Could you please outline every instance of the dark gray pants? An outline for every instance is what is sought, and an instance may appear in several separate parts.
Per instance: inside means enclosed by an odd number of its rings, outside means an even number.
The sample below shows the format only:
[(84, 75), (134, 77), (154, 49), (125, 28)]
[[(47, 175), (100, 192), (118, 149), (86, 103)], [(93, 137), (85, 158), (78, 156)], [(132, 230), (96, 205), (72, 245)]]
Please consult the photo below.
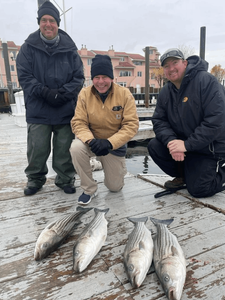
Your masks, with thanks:
[(46, 174), (48, 173), (48, 169), (46, 163), (51, 151), (52, 146), (52, 166), (57, 175), (55, 179), (55, 184), (60, 187), (65, 186), (69, 184), (74, 184), (75, 178), (75, 171), (70, 154), (69, 150), (71, 143), (74, 138), (74, 135), (71, 130), (70, 124), (62, 125), (54, 125), (32, 124), (28, 124), (27, 131), (27, 153), (28, 165), (25, 171), (28, 178), (28, 187), (36, 187), (40, 188), (46, 181)]
[(148, 145), (148, 150), (151, 157), (156, 164), (167, 174), (173, 177), (184, 177), (186, 183), (187, 189), (190, 194), (195, 197), (208, 197), (213, 195), (225, 189), (225, 159), (217, 159), (212, 156), (214, 155), (205, 155), (200, 153), (190, 152), (185, 153), (186, 155), (184, 162), (177, 162), (173, 160), (169, 152), (168, 148), (163, 145), (160, 141), (155, 138), (151, 139)]

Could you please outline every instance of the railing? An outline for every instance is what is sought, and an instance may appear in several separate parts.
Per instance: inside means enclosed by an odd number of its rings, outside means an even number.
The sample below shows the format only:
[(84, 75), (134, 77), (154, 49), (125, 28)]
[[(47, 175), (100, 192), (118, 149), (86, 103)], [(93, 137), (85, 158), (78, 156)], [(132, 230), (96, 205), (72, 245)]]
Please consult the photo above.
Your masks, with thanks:
[[(144, 107), (145, 105), (145, 93), (141, 93), (137, 94), (138, 93), (133, 93), (133, 95), (135, 99), (136, 105), (140, 107)], [(157, 99), (159, 94), (157, 93), (150, 93), (149, 96), (149, 105), (156, 105)]]

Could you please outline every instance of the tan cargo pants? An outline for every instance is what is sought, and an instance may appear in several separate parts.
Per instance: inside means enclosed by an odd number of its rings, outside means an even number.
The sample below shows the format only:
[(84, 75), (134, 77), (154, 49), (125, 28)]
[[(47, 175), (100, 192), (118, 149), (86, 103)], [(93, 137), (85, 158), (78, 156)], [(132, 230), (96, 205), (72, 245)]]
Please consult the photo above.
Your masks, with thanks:
[[(95, 193), (97, 189), (97, 182), (93, 179), (91, 166), (90, 161), (91, 156), (92, 157), (96, 155), (91, 151), (89, 145), (85, 144), (80, 140), (76, 138), (72, 142), (70, 149), (72, 160), (76, 171), (80, 178), (81, 182), (81, 187), (86, 195), (91, 195)], [(123, 188), (124, 184), (124, 177), (127, 172), (125, 160), (125, 157), (121, 157), (113, 155), (109, 153), (108, 155), (104, 156), (98, 156), (97, 158), (102, 164), (105, 176), (104, 181), (105, 186), (112, 192), (117, 192)]]

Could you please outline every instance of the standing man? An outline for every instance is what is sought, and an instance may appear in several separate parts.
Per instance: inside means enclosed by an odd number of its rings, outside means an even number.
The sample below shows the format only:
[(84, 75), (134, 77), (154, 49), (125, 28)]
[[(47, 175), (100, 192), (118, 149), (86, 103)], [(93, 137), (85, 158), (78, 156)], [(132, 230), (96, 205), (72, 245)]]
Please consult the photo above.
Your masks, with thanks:
[(225, 95), (223, 87), (214, 76), (207, 72), (208, 66), (207, 62), (197, 56), (190, 56), (186, 61), (182, 52), (178, 49), (169, 49), (160, 58), (165, 74), (169, 82), (165, 85), (160, 93), (152, 120), (156, 137), (149, 142), (148, 147), (149, 154), (157, 165), (167, 174), (175, 178), (171, 181), (167, 181), (164, 186), (168, 189), (174, 189), (186, 185), (187, 189), (192, 196), (197, 197), (207, 197), (212, 195), (225, 189)]
[(83, 85), (84, 79), (82, 62), (77, 52), (77, 48), (75, 44), (68, 34), (58, 28), (60, 23), (60, 15), (58, 10), (51, 2), (45, 1), (38, 11), (38, 18), (39, 30), (29, 35), (22, 46), (17, 57), (17, 68), (19, 81), (24, 93), (26, 112), (26, 120), (28, 124), (27, 137), (27, 151), (28, 165), (25, 171), (28, 178), (28, 182), (24, 192), (25, 195), (33, 195), (45, 184), (48, 171), (46, 163), (51, 151), (51, 140), (52, 138), (53, 156), (53, 168), (57, 175), (55, 179), (55, 184), (67, 193), (75, 193), (74, 180), (75, 182), (75, 173), (70, 154), (69, 149), (74, 136), (71, 130), (70, 121), (73, 116), (78, 94)]
[(92, 175), (90, 161), (90, 157), (96, 155), (101, 162), (104, 170), (105, 178), (104, 182), (106, 186), (110, 191), (115, 192), (121, 190), (124, 185), (124, 177), (127, 171), (125, 162), (126, 144), (138, 131), (139, 121), (137, 114), (135, 101), (132, 95), (128, 89), (113, 83), (113, 69), (110, 57), (106, 55), (96, 55), (91, 66), (91, 77), (94, 85), (82, 89), (79, 95), (75, 115), (71, 122), (72, 129), (76, 137), (72, 144), (70, 149), (72, 158), (75, 168), (81, 179), (81, 187), (84, 191), (78, 200), (79, 204), (87, 205), (97, 194), (97, 184)]

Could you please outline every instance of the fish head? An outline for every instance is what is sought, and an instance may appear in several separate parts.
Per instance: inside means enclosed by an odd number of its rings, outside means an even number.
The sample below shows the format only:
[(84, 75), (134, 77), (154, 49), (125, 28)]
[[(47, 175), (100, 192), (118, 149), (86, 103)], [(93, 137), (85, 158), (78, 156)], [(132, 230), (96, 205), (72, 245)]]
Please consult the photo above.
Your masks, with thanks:
[(51, 252), (50, 247), (51, 249), (49, 242), (46, 242), (42, 243), (37, 243), (35, 249), (34, 254), (34, 258), (36, 261), (41, 260), (47, 256)]
[(41, 260), (46, 257), (53, 251), (55, 243), (56, 243), (57, 239), (57, 237), (54, 231), (48, 230), (44, 230), (40, 235), (36, 243), (34, 253), (34, 258), (36, 261)]
[(177, 263), (167, 263), (162, 267), (160, 276), (160, 280), (164, 291), (166, 295), (169, 300), (180, 300), (181, 298), (182, 293), (185, 280), (186, 274), (182, 265)]
[(84, 270), (85, 270), (91, 261), (93, 257), (93, 247), (89, 246), (91, 247), (84, 246), (84, 244), (82, 243), (78, 243), (80, 244), (75, 245), (73, 251), (73, 268), (75, 272), (80, 273)]
[(146, 267), (146, 262), (144, 256), (135, 251), (131, 253), (130, 253), (128, 258), (126, 263), (125, 264), (128, 278), (133, 288), (139, 288), (141, 285), (146, 276), (146, 270), (145, 265)]

